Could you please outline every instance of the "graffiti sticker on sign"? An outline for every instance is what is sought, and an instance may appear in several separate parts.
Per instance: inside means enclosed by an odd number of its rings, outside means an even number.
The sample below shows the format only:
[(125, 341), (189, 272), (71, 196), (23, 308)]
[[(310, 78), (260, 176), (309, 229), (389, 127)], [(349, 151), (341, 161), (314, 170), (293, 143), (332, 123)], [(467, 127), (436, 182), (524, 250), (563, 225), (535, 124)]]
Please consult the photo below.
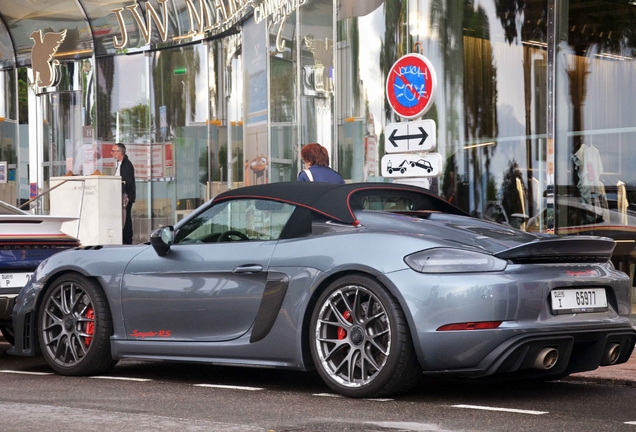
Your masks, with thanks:
[(421, 116), (431, 107), (434, 100), (437, 82), (436, 73), (429, 60), (425, 57), (419, 54), (412, 53), (402, 57), (393, 65), (387, 78), (386, 89), (387, 98), (393, 110), (401, 117), (408, 119), (415, 118)]

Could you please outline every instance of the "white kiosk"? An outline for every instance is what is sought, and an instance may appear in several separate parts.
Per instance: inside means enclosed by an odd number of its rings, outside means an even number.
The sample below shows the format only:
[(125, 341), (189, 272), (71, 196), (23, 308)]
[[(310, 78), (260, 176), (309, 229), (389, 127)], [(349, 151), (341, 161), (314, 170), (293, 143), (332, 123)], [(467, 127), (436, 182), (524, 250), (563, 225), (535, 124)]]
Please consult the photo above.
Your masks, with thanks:
[(75, 176), (53, 177), (49, 181), (51, 188), (61, 185), (50, 191), (50, 214), (54, 216), (67, 216), (80, 217), (77, 221), (67, 222), (62, 225), (62, 231), (79, 239), (82, 245), (122, 244), (123, 211), (122, 204), (122, 180), (120, 176), (94, 175), (90, 176)]

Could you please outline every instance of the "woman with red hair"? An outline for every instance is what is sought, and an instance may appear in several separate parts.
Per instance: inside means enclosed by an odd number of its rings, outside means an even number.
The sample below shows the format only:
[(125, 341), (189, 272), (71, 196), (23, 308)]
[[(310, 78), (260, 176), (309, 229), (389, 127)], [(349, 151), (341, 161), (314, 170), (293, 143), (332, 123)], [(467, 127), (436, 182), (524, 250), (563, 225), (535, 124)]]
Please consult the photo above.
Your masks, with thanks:
[(302, 147), (301, 154), (302, 162), (304, 162), (305, 168), (298, 176), (298, 181), (307, 181), (324, 182), (344, 184), (344, 179), (335, 171), (329, 167), (329, 155), (326, 148), (317, 143), (311, 143)]

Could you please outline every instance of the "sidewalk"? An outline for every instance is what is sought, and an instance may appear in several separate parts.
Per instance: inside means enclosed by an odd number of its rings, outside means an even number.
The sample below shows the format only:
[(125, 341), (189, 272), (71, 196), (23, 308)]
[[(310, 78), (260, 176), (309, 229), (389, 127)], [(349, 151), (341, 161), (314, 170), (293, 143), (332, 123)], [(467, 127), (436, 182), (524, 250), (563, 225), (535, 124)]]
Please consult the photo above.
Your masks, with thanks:
[(593, 371), (573, 374), (566, 378), (567, 380), (610, 381), (627, 385), (636, 385), (636, 349), (630, 358), (626, 363), (610, 366), (600, 367)]

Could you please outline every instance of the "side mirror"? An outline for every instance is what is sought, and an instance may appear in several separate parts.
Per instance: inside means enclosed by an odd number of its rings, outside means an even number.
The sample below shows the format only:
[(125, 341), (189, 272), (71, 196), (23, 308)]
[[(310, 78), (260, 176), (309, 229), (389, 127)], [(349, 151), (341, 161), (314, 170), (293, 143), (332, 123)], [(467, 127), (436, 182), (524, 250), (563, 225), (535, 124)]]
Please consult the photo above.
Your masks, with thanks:
[(157, 229), (152, 232), (150, 238), (150, 242), (153, 247), (158, 255), (159, 256), (166, 256), (170, 250), (171, 245), (174, 243), (174, 226), (165, 226)]

